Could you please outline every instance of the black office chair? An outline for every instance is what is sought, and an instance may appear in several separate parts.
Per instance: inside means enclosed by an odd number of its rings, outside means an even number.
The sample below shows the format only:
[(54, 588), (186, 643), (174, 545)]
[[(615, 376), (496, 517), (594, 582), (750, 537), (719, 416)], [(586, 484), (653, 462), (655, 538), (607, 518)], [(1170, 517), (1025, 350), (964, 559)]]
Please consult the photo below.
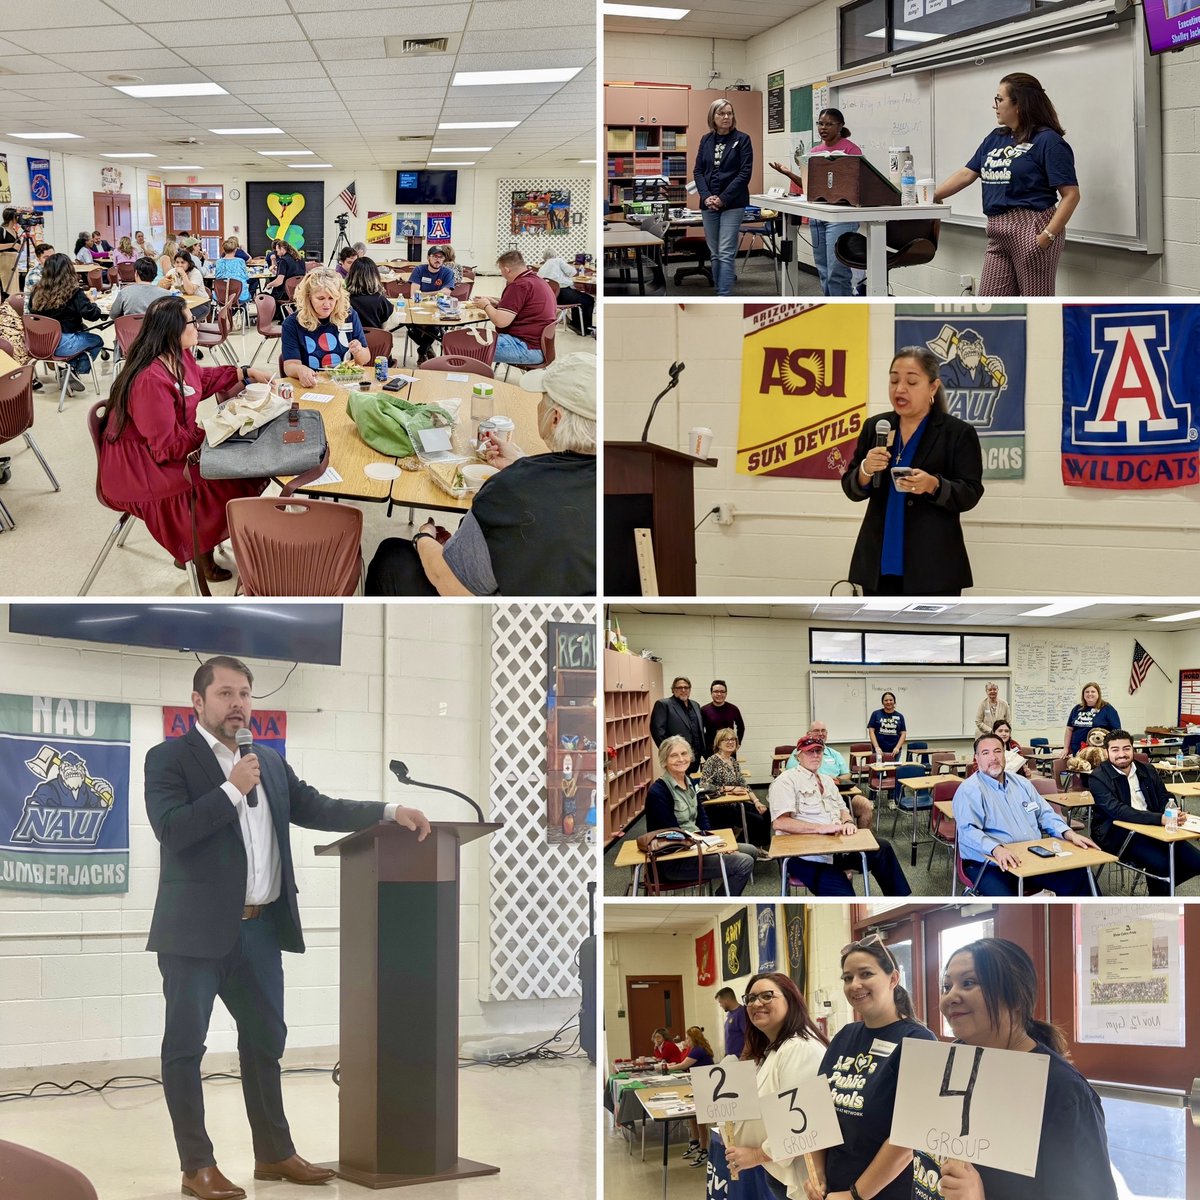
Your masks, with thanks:
[[(936, 254), (940, 232), (940, 220), (914, 219), (906, 220), (888, 221), (886, 225), (886, 266), (889, 273), (893, 268), (923, 264), (932, 260)], [(839, 262), (853, 269), (868, 270), (867, 236), (856, 232), (840, 235), (835, 245), (835, 253)]]

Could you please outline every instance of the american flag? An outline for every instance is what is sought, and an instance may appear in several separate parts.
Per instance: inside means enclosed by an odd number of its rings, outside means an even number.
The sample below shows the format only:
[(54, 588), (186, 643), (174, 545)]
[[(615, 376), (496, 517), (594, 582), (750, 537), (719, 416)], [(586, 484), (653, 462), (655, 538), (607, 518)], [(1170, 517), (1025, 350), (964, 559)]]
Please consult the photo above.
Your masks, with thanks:
[(356, 185), (353, 180), (348, 186), (339, 193), (339, 199), (349, 210), (354, 216), (358, 216), (357, 205)]
[(1129, 694), (1133, 695), (1144, 680), (1152, 666), (1157, 666), (1156, 662), (1140, 643), (1135, 640), (1129, 685)]

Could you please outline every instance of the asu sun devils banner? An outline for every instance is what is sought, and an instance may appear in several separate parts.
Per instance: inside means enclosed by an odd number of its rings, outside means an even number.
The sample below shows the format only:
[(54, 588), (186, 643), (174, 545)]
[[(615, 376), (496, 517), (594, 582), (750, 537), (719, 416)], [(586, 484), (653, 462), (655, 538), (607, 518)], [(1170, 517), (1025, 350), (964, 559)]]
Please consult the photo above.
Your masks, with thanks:
[(99, 701), (0, 694), (0, 888), (43, 894), (93, 895), (128, 892), (130, 706)]
[(1200, 481), (1196, 458), (1200, 440), (1200, 317), (1192, 304), (1063, 306), (1063, 394), (1062, 479), (1066, 486), (1132, 490), (1157, 489), (1193, 485)]
[(747, 475), (839, 479), (849, 463), (866, 411), (868, 379), (868, 305), (814, 305), (744, 305), (741, 406), (738, 441), (737, 473)]
[(1026, 365), (1026, 318), (1023, 304), (979, 303), (897, 306), (895, 322), (895, 350), (916, 345), (932, 351), (940, 363), (939, 372), (949, 412), (974, 427), (981, 440), (984, 479), (1024, 478)]

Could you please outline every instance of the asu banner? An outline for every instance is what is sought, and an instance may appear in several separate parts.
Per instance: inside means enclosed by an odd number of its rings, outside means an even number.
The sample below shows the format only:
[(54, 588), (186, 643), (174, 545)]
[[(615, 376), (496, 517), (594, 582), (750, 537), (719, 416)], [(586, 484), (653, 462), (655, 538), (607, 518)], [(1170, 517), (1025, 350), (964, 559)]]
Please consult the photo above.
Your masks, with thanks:
[(895, 350), (916, 345), (932, 352), (940, 363), (939, 372), (949, 412), (974, 427), (981, 441), (984, 479), (1023, 479), (1025, 472), (1026, 320), (1024, 305), (982, 302), (933, 305), (897, 305), (895, 323)]
[(129, 820), (130, 709), (128, 705), (65, 698), (0, 694), (0, 887), (38, 894), (98, 895), (128, 892)]
[(1191, 304), (1063, 306), (1063, 390), (1062, 479), (1065, 486), (1136, 490), (1192, 486), (1200, 480), (1196, 457), (1200, 441), (1200, 315)]
[(737, 472), (744, 475), (839, 479), (849, 464), (866, 409), (868, 378), (868, 305), (744, 305), (741, 407), (738, 440)]
[(390, 212), (368, 211), (367, 216), (367, 222), (365, 239), (368, 245), (390, 245), (392, 241), (394, 215)]

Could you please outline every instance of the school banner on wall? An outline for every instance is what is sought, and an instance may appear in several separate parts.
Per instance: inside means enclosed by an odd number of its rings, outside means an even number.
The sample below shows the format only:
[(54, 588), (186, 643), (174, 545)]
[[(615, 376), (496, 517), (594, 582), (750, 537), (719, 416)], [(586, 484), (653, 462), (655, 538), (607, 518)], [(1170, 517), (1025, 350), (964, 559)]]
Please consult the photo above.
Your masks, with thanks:
[(1200, 433), (1200, 315), (1191, 304), (1063, 305), (1063, 342), (1062, 479), (1065, 486), (1139, 491), (1195, 485), (1200, 479), (1197, 461)]
[(793, 477), (838, 480), (847, 468), (865, 415), (868, 389), (868, 306), (864, 305), (744, 305), (741, 401), (736, 472), (743, 475)]
[(711, 930), (702, 936), (695, 939), (695, 950), (697, 970), (697, 985), (704, 987), (711, 986), (717, 979), (715, 945), (715, 931)]
[(367, 218), (365, 240), (368, 245), (390, 245), (392, 241), (394, 215), (390, 212), (368, 211)]
[(806, 909), (801, 906), (790, 906), (785, 909), (787, 914), (785, 931), (788, 961), (786, 970), (788, 975), (796, 984), (803, 994), (806, 990), (806, 942), (807, 938)]
[(938, 358), (940, 375), (950, 413), (974, 427), (981, 440), (984, 479), (1017, 479), (1025, 475), (1026, 349), (1026, 310), (1023, 304), (983, 303), (943, 305), (897, 305), (895, 321), (895, 350), (916, 345), (927, 349)]
[(752, 970), (749, 953), (748, 916), (748, 908), (742, 908), (732, 917), (720, 923), (722, 966), (722, 979), (727, 980), (750, 974)]
[(1200, 726), (1200, 669), (1180, 669), (1179, 674), (1179, 708), (1178, 725), (1188, 727)]
[(447, 244), (451, 242), (452, 213), (448, 211), (442, 212), (431, 212), (427, 213), (426, 230), (426, 242), (430, 244)]
[(163, 185), (162, 181), (159, 177), (149, 176), (146, 183), (149, 223), (152, 229), (164, 229), (166, 225)]
[(594, 740), (597, 686), (597, 639), (595, 625), (550, 621), (546, 623), (546, 797), (547, 841), (553, 845), (588, 842), (596, 821), (597, 746)]
[(758, 904), (756, 908), (756, 923), (758, 946), (758, 972), (777, 971), (776, 908), (771, 904)]
[(129, 705), (55, 697), (0, 694), (0, 888), (38, 894), (81, 895), (120, 894), (128, 891), (129, 845), (130, 712)]
[[(260, 743), (273, 749), (282, 757), (286, 758), (287, 715), (285, 710), (256, 710), (251, 713), (250, 727), (255, 743)], [(163, 706), (163, 738), (170, 739), (183, 736), (195, 725), (195, 710), (190, 706)]]
[(42, 158), (31, 158), (27, 159), (32, 207), (38, 212), (48, 212), (53, 210), (52, 189), (49, 160)]
[(405, 211), (395, 213), (395, 234), (397, 238), (422, 238), (422, 214), (418, 211)]
[(0, 153), (0, 203), (11, 203), (12, 198), (11, 185), (6, 154)]

